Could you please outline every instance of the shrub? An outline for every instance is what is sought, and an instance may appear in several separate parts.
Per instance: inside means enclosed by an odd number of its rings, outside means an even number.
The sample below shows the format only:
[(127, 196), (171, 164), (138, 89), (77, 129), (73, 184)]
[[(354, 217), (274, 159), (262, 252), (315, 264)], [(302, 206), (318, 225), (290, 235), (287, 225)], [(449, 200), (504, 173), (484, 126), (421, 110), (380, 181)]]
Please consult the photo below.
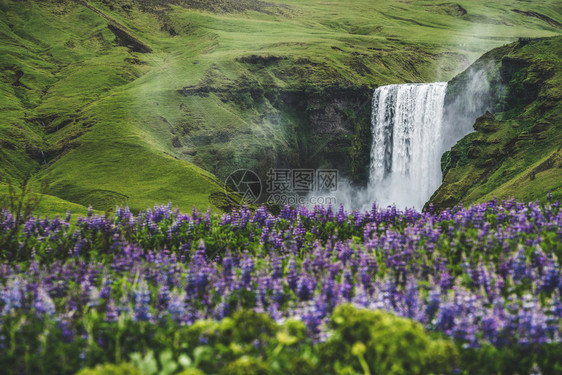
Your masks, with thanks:
[(424, 330), (421, 325), (411, 320), (398, 317), (389, 313), (355, 308), (350, 305), (341, 305), (335, 309), (331, 321), (334, 331), (331, 337), (320, 349), (320, 361), (326, 373), (336, 373), (341, 374), (355, 372), (370, 374), (433, 374), (448, 373), (452, 371), (456, 365), (458, 356), (455, 346), (451, 342), (440, 339), (432, 339)]
[(107, 364), (99, 365), (94, 368), (86, 368), (78, 372), (77, 375), (143, 375), (140, 370), (127, 363), (117, 365), (111, 364)]
[(201, 370), (193, 368), (189, 368), (191, 369), (187, 369), (179, 373), (178, 375), (205, 375)]
[(269, 365), (258, 359), (253, 357), (243, 356), (235, 361), (228, 364), (221, 372), (222, 375), (267, 375), (271, 374), (271, 370)]

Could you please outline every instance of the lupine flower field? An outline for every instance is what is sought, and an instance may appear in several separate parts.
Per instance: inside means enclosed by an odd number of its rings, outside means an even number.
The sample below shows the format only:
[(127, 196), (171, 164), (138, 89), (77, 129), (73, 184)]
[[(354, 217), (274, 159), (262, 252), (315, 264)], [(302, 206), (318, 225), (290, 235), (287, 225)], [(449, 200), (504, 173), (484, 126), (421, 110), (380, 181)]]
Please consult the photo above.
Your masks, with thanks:
[[(235, 373), (314, 373), (369, 374), (396, 373), (558, 373), (562, 372), (561, 302), (562, 214), (559, 202), (535, 203), (496, 200), (467, 208), (459, 207), (437, 213), (374, 207), (370, 212), (346, 212), (341, 208), (284, 208), (274, 216), (263, 207), (252, 210), (244, 207), (227, 214), (181, 213), (168, 204), (135, 214), (121, 207), (113, 215), (50, 219), (30, 217), (19, 222), (9, 211), (0, 213), (0, 365), (10, 373), (71, 373), (103, 363), (132, 363), (130, 370), (164, 374)], [(385, 367), (378, 355), (389, 347), (370, 348), (368, 332), (345, 331), (342, 327), (354, 313), (368, 315), (368, 311), (392, 313), (381, 315), (398, 327), (412, 326), (426, 344), (441, 348), (441, 359), (415, 367)], [(411, 355), (416, 348), (411, 335), (403, 345)], [(328, 354), (336, 348), (349, 349), (348, 357)], [(389, 339), (400, 332), (390, 330)]]

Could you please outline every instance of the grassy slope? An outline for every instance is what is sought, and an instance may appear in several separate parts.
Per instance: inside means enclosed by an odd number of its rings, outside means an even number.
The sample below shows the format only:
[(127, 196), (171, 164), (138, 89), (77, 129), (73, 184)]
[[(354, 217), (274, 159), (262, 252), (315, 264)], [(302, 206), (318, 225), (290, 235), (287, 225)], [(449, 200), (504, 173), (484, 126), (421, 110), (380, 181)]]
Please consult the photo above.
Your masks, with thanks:
[[(222, 177), (238, 167), (254, 167), (265, 161), (276, 163), (273, 154), (288, 152), (300, 141), (293, 130), (300, 120), (288, 111), (275, 105), (272, 96), (283, 90), (316, 90), (331, 86), (344, 87), (374, 86), (391, 83), (448, 79), (483, 52), (520, 36), (550, 36), (560, 31), (544, 21), (509, 10), (513, 8), (536, 11), (560, 22), (561, 18), (553, 0), (537, 5), (515, 1), (462, 1), (458, 3), (469, 12), (463, 15), (459, 8), (436, 1), (397, 2), (361, 0), (351, 2), (279, 1), (284, 6), (233, 12), (245, 2), (213, 2), (215, 12), (184, 7), (195, 2), (177, 1), (171, 7), (163, 1), (90, 1), (86, 4), (70, 1), (0, 1), (0, 144), (0, 173), (15, 180), (28, 172), (51, 181), (47, 193), (84, 206), (90, 204), (103, 211), (123, 202), (138, 210), (151, 204), (171, 200), (185, 210), (193, 205), (203, 208), (209, 204), (209, 194), (220, 191), (220, 184), (208, 173), (194, 166), (193, 162)], [(132, 47), (118, 46), (132, 43), (116, 37), (107, 26), (118, 27), (139, 43)], [(147, 46), (152, 53), (133, 52)], [(177, 90), (188, 87), (187, 94), (181, 95)], [(205, 87), (211, 92), (197, 92)]]
[[(28, 170), (36, 172), (39, 179), (47, 178), (51, 181), (47, 193), (86, 206), (90, 204), (99, 209), (111, 209), (114, 205), (125, 203), (138, 210), (155, 203), (164, 203), (171, 200), (185, 209), (195, 205), (202, 209), (209, 207), (209, 194), (222, 191), (220, 185), (212, 175), (191, 164), (166, 155), (163, 149), (139, 124), (139, 119), (131, 112), (134, 99), (125, 87), (150, 68), (132, 64), (126, 60), (133, 58), (126, 47), (117, 47), (114, 42), (115, 37), (107, 27), (107, 22), (93, 11), (81, 6), (30, 3), (25, 5), (4, 3), (3, 10), (6, 18), (17, 25), (9, 28), (4, 23), (4, 49), (9, 51), (3, 55), (4, 76), (8, 84), (2, 85), (13, 105), (2, 113), (2, 128), (8, 141), (16, 141), (3, 150), (2, 174), (19, 178)], [(13, 86), (13, 71), (20, 68), (24, 73), (20, 80), (24, 88)]]
[(540, 199), (545, 202), (548, 191), (552, 192), (553, 199), (562, 199), (562, 65), (560, 59), (562, 55), (562, 38), (558, 37), (527, 43), (517, 43), (503, 47), (483, 57), (479, 64), (489, 59), (496, 66), (506, 90), (502, 112), (480, 118), (475, 125), (476, 132), (470, 134), (454, 146), (448, 158), (443, 184), (430, 200), (440, 209), (461, 202), (467, 204), (491, 199), (495, 196), (499, 198), (515, 197), (524, 200)]
[[(40, 199), (34, 211), (42, 215), (48, 216), (52, 218), (58, 215), (60, 217), (64, 217), (66, 212), (69, 211), (74, 215), (87, 215), (88, 209), (82, 205), (77, 204), (46, 194), (39, 194)], [(8, 186), (3, 183), (0, 187), (0, 196), (8, 198), (10, 194)], [(38, 194), (32, 189), (30, 194), (26, 197), (34, 197)], [(104, 214), (104, 211), (94, 210), (94, 213), (99, 214)], [(15, 192), (17, 194), (21, 194), (21, 190), (16, 187)]]

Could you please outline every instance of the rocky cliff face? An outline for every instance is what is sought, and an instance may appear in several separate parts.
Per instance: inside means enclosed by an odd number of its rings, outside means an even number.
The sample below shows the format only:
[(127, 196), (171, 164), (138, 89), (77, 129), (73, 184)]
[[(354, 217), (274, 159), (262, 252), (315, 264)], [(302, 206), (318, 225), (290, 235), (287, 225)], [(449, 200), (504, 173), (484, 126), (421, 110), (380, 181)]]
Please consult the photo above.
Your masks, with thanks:
[[(474, 131), (464, 137), (442, 157), (443, 183), (429, 201), (439, 210), (460, 203), (466, 204), (493, 198), (515, 198), (527, 200), (545, 200), (550, 190), (554, 199), (562, 198), (562, 166), (561, 159), (562, 135), (562, 70), (559, 59), (562, 49), (562, 37), (538, 40), (523, 40), (494, 50), (486, 54), (469, 69), (454, 79), (449, 85), (448, 102), (449, 121), (454, 125), (455, 115), (459, 122), (463, 122), (472, 115), (478, 116), (473, 126)], [(471, 84), (474, 71), (484, 71), (486, 78), (485, 90), (475, 92)], [(478, 96), (470, 101), (466, 94)]]
[[(220, 88), (215, 86), (187, 87), (178, 91), (188, 100), (194, 96), (218, 96), (223, 103), (235, 108), (246, 115), (247, 128), (237, 134), (224, 129), (213, 129), (203, 124), (182, 131), (182, 125), (172, 125), (172, 130), (176, 135), (173, 145), (178, 149), (186, 149), (182, 153), (186, 159), (200, 165), (222, 178), (238, 168), (251, 169), (264, 178), (270, 168), (318, 169), (323, 168), (338, 169), (341, 175), (359, 183), (366, 181), (370, 143), (370, 133), (371, 89), (364, 87), (344, 87), (338, 86), (291, 89), (275, 87), (262, 87), (246, 83)], [(259, 130), (253, 129), (254, 124)], [(186, 123), (192, 119), (186, 118)]]

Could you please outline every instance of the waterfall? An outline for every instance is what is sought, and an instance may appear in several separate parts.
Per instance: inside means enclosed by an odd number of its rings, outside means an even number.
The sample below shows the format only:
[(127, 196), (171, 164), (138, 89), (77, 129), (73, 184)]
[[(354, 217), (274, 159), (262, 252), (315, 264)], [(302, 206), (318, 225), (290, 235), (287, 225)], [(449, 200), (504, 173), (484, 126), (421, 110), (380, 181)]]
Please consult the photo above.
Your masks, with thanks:
[(441, 183), (442, 176), (440, 162), (441, 156), (444, 151), (443, 111), (447, 82), (425, 84), (408, 84), (383, 86), (376, 89), (373, 96), (372, 123), (372, 139), (369, 185), (369, 199), (376, 201), (379, 206), (394, 204), (402, 208), (407, 207), (421, 208)]

